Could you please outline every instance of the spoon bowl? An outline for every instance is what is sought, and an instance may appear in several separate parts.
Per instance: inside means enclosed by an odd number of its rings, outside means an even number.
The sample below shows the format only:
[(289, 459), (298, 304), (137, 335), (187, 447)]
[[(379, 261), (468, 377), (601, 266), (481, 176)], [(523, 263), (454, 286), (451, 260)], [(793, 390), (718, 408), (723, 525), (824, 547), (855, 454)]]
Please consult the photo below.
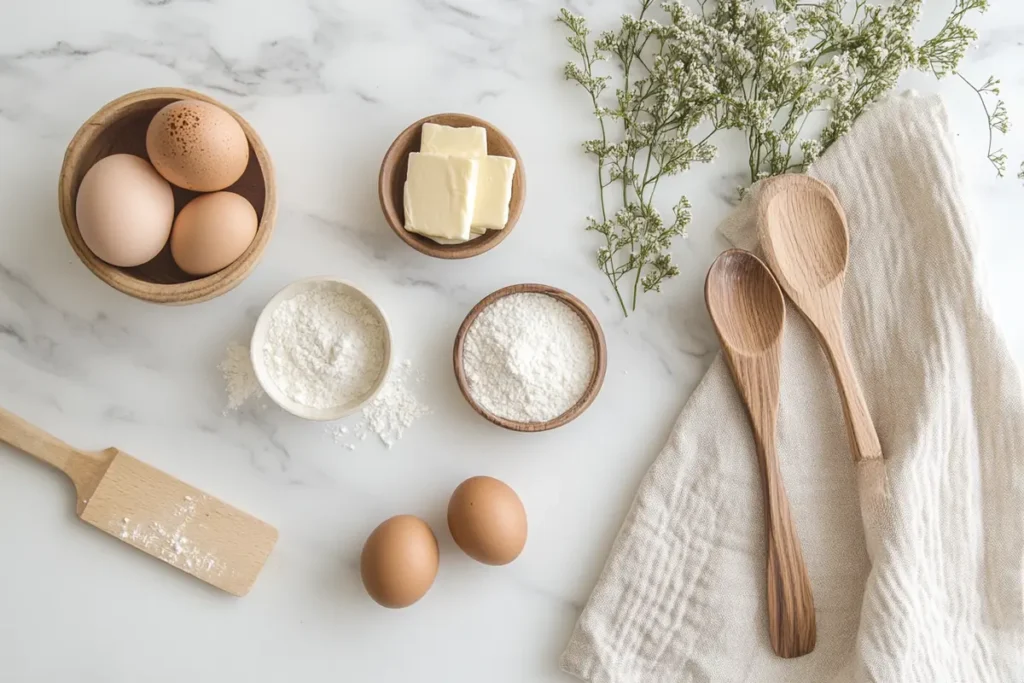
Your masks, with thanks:
[(713, 264), (706, 281), (706, 294), (707, 304), (723, 342), (739, 352), (749, 355), (756, 355), (779, 343), (784, 327), (784, 299), (781, 289), (766, 266), (753, 254), (739, 250), (731, 250), (722, 254)]
[[(798, 185), (785, 187), (765, 201), (765, 225), (770, 234), (773, 249), (782, 277), (798, 276), (821, 289), (845, 274), (848, 259), (849, 245), (845, 219), (831, 196), (831, 190), (822, 184), (803, 183)], [(808, 239), (807, 235), (819, 235), (820, 239)]]

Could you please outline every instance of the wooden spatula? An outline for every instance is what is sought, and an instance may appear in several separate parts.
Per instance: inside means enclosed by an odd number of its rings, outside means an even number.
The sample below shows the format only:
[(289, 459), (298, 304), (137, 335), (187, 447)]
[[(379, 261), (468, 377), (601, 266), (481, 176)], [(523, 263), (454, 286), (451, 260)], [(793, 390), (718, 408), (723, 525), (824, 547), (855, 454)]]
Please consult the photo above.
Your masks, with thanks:
[(95, 452), (79, 451), (7, 411), (0, 409), (0, 440), (9, 444), (63, 471), (73, 481), (77, 495), (76, 512), (82, 520), (171, 565), (233, 595), (242, 596), (250, 590), (279, 536), (273, 527), (210, 496), (114, 448)]
[(784, 658), (799, 657), (812, 651), (816, 643), (816, 622), (812, 590), (782, 479), (776, 451), (776, 431), (780, 386), (781, 344), (784, 329), (785, 307), (782, 292), (766, 266), (753, 254), (740, 250), (729, 250), (718, 256), (708, 274), (705, 287), (706, 303), (722, 345), (723, 354), (746, 407), (753, 431), (763, 487), (766, 528), (767, 600), (769, 638), (775, 653)]

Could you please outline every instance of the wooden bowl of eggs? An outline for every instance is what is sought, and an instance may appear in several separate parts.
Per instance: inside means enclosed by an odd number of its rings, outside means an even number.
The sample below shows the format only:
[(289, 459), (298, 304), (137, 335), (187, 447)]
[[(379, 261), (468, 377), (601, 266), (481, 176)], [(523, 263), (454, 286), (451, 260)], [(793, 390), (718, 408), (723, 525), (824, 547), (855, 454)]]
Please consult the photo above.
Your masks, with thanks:
[(189, 304), (209, 300), (237, 286), (254, 268), (270, 239), (276, 214), (276, 194), (271, 160), (257, 134), (241, 116), (204, 94), (180, 88), (155, 88), (132, 92), (105, 105), (82, 125), (67, 148), (59, 179), (59, 209), (65, 232), (76, 254), (93, 273), (115, 289), (142, 300), (166, 304)]

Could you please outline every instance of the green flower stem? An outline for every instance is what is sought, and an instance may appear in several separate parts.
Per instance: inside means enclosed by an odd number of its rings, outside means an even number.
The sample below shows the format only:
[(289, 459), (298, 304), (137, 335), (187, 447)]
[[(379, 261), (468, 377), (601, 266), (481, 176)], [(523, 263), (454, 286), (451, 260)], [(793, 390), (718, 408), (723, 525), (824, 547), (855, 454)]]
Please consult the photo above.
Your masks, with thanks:
[[(599, 189), (599, 194), (602, 222), (608, 222), (608, 217), (605, 199), (605, 188), (612, 184), (611, 180), (606, 184), (604, 180), (604, 172), (605, 164), (603, 155), (598, 158), (597, 174)], [(624, 316), (628, 316), (627, 308), (619, 292), (613, 259), (610, 257), (603, 267), (604, 272), (612, 285)], [(585, 41), (583, 43), (584, 49), (583, 53), (586, 75), (592, 79), (593, 75), (592, 65), (595, 60), (591, 56)], [(607, 132), (603, 116), (598, 116), (601, 133), (601, 140), (603, 145), (607, 145)], [(593, 90), (589, 90), (594, 111), (599, 112), (600, 106), (596, 94)], [(606, 245), (610, 252), (614, 252), (610, 237), (606, 235)]]
[[(1000, 150), (994, 150), (994, 135), (995, 131), (1006, 132), (999, 127), (993, 112), (989, 108), (985, 98), (985, 93), (990, 92), (995, 94), (999, 92), (992, 87), (993, 79), (989, 80), (984, 87), (978, 88), (958, 71), (953, 73), (976, 93), (989, 124), (988, 129), (987, 158), (994, 167), (997, 173), (1001, 178), (1005, 173), (1006, 162), (1007, 156)], [(996, 112), (1002, 105), (1002, 101), (997, 101)], [(1024, 169), (1024, 163), (1021, 168)]]

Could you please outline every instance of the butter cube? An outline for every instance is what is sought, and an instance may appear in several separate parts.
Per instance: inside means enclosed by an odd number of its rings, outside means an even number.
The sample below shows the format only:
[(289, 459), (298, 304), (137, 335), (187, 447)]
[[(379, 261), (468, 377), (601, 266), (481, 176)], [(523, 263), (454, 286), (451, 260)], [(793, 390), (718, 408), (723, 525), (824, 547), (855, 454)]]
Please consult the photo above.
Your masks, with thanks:
[(408, 163), (408, 171), (404, 191), (405, 229), (430, 237), (467, 241), (470, 237), (477, 185), (478, 160), (426, 153), (410, 153)]
[(487, 155), (487, 143), (486, 130), (481, 127), (453, 127), (424, 122), (421, 129), (421, 139), (420, 152), (446, 155), (467, 158), (483, 157)]
[(481, 236), (484, 233), (471, 233), (469, 240), (464, 241), (455, 239), (449, 239), (445, 238), (428, 236), (429, 239), (440, 244), (445, 245), (463, 244), (469, 241), (471, 241)]
[(474, 231), (482, 229), (502, 230), (508, 222), (513, 180), (516, 164), (515, 158), (496, 156), (486, 156), (478, 160), (479, 164), (474, 212), (471, 226)]

